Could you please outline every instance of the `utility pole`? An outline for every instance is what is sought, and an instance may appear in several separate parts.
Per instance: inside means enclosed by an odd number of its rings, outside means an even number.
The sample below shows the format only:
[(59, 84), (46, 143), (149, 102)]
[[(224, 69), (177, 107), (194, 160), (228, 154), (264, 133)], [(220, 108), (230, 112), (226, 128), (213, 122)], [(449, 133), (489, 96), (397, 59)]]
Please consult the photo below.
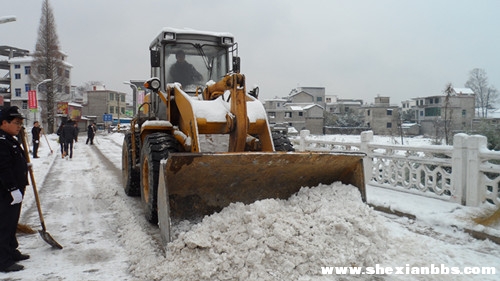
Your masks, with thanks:
[[(36, 93), (37, 107), (38, 107), (39, 91), (39, 87), (40, 85), (45, 83), (48, 82), (52, 81), (52, 79), (44, 79), (44, 80), (37, 84), (36, 87)], [(34, 111), (34, 121), (37, 121), (37, 113), (38, 112)], [(36, 110), (38, 110), (37, 108)]]

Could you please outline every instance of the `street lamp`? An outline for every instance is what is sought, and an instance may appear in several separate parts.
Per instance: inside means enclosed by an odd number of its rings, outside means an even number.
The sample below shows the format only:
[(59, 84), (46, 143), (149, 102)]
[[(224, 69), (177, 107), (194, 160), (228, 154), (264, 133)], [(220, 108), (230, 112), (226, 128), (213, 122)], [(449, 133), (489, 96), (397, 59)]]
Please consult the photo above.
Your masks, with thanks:
[(16, 21), (16, 16), (3, 16), (5, 17), (0, 17), (0, 24)]
[(133, 113), (134, 117), (136, 113), (137, 101), (137, 95), (138, 89), (136, 85), (128, 81), (124, 81), (123, 83), (129, 85), (133, 88)]
[[(36, 85), (36, 92), (37, 102), (37, 106), (38, 108), (38, 103), (39, 91), (39, 87), (40, 85), (45, 83), (48, 82), (52, 81), (52, 79), (46, 79), (42, 81)], [(34, 112), (34, 121), (37, 121), (36, 112)]]

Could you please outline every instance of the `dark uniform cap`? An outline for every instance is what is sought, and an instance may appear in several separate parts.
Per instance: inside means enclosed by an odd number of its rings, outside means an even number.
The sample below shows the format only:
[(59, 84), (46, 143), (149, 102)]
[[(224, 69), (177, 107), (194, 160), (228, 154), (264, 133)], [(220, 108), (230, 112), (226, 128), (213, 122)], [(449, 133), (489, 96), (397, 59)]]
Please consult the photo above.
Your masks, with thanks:
[(14, 118), (18, 118), (25, 119), (24, 115), (22, 115), (22, 114), (17, 106), (10, 106), (12, 107), (8, 107), (1, 109), (0, 114), (0, 121), (7, 120), (13, 120)]

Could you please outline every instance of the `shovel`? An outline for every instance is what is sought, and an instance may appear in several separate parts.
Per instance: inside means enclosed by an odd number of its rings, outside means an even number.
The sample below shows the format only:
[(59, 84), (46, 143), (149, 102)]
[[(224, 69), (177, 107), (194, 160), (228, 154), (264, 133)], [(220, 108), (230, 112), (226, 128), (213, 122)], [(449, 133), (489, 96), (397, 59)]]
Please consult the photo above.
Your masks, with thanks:
[(42, 133), (43, 134), (48, 145), (50, 150), (50, 154), (53, 154), (53, 151), (47, 138), (46, 135)]
[(31, 165), (29, 165), (30, 161), (29, 153), (28, 153), (26, 140), (25, 136), (24, 127), (20, 133), (22, 141), (22, 144), (26, 159), (28, 164), (28, 168), (33, 189), (38, 212), (42, 228), (39, 232), (43, 240), (53, 247), (59, 249), (64, 248), (57, 242), (56, 242), (48, 232), (47, 233), (42, 213), (41, 206), (36, 186), (34, 174)]

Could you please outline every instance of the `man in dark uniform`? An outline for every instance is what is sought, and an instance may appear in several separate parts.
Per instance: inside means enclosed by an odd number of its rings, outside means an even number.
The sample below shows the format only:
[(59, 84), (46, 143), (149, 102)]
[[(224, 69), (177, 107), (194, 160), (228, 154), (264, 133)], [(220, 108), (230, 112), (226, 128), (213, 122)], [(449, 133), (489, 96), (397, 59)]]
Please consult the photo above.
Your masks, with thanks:
[(14, 106), (1, 109), (0, 114), (0, 272), (20, 271), (25, 267), (15, 262), (28, 259), (29, 255), (21, 254), (18, 249), (18, 242), (16, 236), (16, 232), (21, 210), (21, 205), (26, 186), (28, 183), (27, 176), (28, 170), (27, 161), (23, 150), (20, 143), (16, 137), (23, 128), (23, 121), (24, 117), (20, 112), (18, 107)]
[(77, 142), (78, 140), (78, 130), (76, 126), (75, 127), (76, 123), (72, 121), (70, 118), (62, 128), (61, 137), (63, 139), (64, 143), (64, 151), (62, 157), (63, 158), (67, 156), (69, 156), (69, 158), (72, 158), (73, 154), (73, 141)]
[(96, 130), (95, 123), (88, 125), (87, 130), (87, 136), (86, 144), (88, 144), (90, 140), (90, 143), (92, 145), (93, 145), (93, 141), (95, 134)]
[(35, 121), (33, 125), (33, 127), (31, 131), (32, 133), (33, 151), (33, 158), (39, 158), (37, 153), (38, 153), (39, 144), (40, 140), (40, 136), (42, 129), (41, 129), (38, 121)]

